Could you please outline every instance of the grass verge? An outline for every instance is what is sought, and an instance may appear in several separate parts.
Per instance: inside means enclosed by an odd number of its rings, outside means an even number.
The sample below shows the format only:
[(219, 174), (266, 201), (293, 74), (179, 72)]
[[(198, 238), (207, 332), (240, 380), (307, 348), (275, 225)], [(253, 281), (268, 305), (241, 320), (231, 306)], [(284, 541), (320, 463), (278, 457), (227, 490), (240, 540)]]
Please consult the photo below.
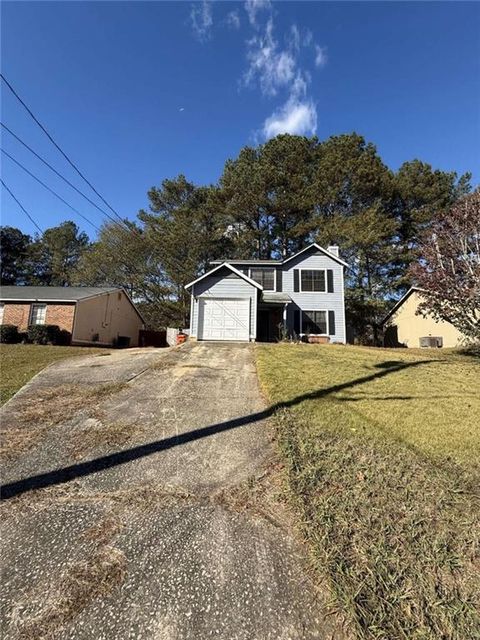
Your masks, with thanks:
[(480, 365), (474, 358), (443, 352), (405, 352), (348, 347), (301, 345), (265, 345), (257, 348), (257, 363), (261, 384), (269, 399), (280, 406), (276, 419), (278, 448), (284, 467), (287, 494), (295, 510), (302, 533), (309, 544), (312, 563), (319, 578), (326, 579), (356, 638), (472, 639), (480, 637), (479, 594), (479, 541), (480, 531), (478, 487), (480, 400), (477, 388)]
[(109, 353), (103, 349), (83, 347), (72, 347), (22, 344), (0, 344), (1, 379), (0, 384), (0, 404), (4, 404), (9, 399), (37, 373), (51, 363), (74, 356), (86, 356), (98, 353)]

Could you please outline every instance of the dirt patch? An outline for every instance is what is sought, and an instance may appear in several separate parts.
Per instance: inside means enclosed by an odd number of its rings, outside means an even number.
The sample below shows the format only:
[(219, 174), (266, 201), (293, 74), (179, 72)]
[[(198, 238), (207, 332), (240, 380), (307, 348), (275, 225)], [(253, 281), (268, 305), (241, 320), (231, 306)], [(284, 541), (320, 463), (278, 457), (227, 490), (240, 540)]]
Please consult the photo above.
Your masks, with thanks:
[(64, 385), (56, 387), (38, 388), (32, 397), (24, 396), (17, 406), (14, 413), (10, 413), (7, 418), (2, 420), (0, 460), (6, 461), (14, 459), (36, 445), (50, 427), (67, 422), (81, 411), (92, 412), (96, 409), (99, 402), (125, 388), (125, 383), (110, 383), (98, 386), (88, 387), (76, 385)]

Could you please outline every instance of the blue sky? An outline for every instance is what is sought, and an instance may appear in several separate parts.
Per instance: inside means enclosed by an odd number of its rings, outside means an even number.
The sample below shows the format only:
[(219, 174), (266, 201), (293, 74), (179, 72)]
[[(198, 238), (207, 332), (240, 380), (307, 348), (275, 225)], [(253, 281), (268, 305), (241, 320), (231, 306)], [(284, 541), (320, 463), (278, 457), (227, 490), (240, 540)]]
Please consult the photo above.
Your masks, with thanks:
[[(253, 0), (246, 2), (2, 2), (2, 72), (89, 179), (122, 216), (134, 217), (139, 208), (147, 207), (146, 191), (166, 178), (182, 173), (198, 184), (216, 182), (228, 157), (235, 157), (240, 148), (282, 131), (318, 135), (319, 139), (355, 130), (376, 145), (383, 159), (393, 169), (415, 156), (443, 170), (473, 171), (475, 185), (480, 179), (479, 163), (480, 133), (480, 3), (415, 2), (276, 2)], [(96, 231), (3, 156), (2, 177), (43, 229), (72, 218), (94, 238)], [(83, 190), (88, 190), (2, 84), (2, 121)], [(60, 181), (6, 133), (2, 140), (3, 147), (98, 225), (103, 215)], [(2, 191), (2, 222), (33, 234), (34, 228), (7, 193)]]

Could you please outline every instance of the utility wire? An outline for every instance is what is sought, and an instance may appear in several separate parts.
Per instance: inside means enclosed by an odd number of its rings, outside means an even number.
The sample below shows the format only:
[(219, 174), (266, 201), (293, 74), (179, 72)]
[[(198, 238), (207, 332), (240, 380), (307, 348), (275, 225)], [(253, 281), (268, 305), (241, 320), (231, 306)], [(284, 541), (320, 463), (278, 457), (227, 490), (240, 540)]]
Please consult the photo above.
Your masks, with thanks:
[(118, 223), (110, 214), (100, 207), (72, 183), (60, 173), (50, 164), (33, 149), (16, 134), (6, 125), (0, 121), (0, 125), (13, 137), (45, 165), (66, 183), (97, 209), (104, 215), (108, 217), (112, 222)]
[(18, 94), (13, 87), (2, 73), (0, 73), (0, 77), (5, 83), (12, 93), (22, 105), (28, 113), (45, 134), (52, 143), (77, 173), (103, 202), (123, 224), (123, 219), (96, 189), (75, 164), (62, 149), (35, 115)]
[[(5, 151), (2, 148), (2, 152), (6, 154), (11, 160), (17, 164), (36, 180), (63, 202), (75, 211), (75, 212), (94, 226), (91, 222), (87, 219), (78, 211), (35, 176), (24, 167)], [(33, 218), (23, 206), (1, 178), (1, 183), (7, 191), (38, 230), (43, 235), (43, 231)], [(140, 273), (133, 267), (120, 258), (120, 264), (134, 275), (140, 275)], [(99, 265), (97, 265), (100, 271), (108, 278), (108, 273)], [(125, 232), (126, 228), (118, 226)], [(115, 250), (119, 251), (120, 247), (116, 246)], [(95, 228), (99, 230), (96, 226)]]
[[(124, 220), (96, 189), (61, 148), (27, 105), (18, 94), (10, 83), (1, 72), (0, 77), (5, 83), (9, 89), (32, 118), (45, 134), (52, 143), (74, 169), (77, 173), (122, 223), (122, 228), (130, 231), (141, 236), (136, 228), (131, 228), (126, 225)], [(10, 156), (8, 156), (41, 184), (59, 198), (79, 215), (98, 230), (98, 227), (89, 220), (63, 199), (46, 185), (37, 178)], [(119, 223), (110, 218), (112, 222)]]
[(57, 197), (61, 201), (70, 208), (78, 215), (98, 231), (100, 231), (100, 228), (69, 203), (65, 200), (57, 193), (36, 176), (17, 160), (6, 151), (3, 149), (1, 149), (2, 153), (3, 153), (12, 161), (40, 184), (51, 193)]
[(0, 179), (2, 185), (5, 189), (15, 201), (28, 218), (41, 234), (43, 234), (43, 231), (33, 218), (24, 207), (10, 189), (5, 183), (3, 179)]

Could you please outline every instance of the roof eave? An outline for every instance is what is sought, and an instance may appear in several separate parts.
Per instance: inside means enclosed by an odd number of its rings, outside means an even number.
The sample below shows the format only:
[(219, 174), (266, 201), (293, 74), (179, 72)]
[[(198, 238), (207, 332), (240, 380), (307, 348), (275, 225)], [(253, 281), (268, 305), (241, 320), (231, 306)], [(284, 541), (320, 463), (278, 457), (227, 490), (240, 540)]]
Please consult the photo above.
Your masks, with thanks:
[(195, 280), (187, 284), (184, 288), (188, 290), (197, 283), (209, 276), (212, 275), (223, 267), (225, 267), (229, 269), (243, 279), (263, 292), (263, 286), (253, 280), (247, 276), (227, 262), (224, 262), (213, 269), (212, 269), (201, 276)]

